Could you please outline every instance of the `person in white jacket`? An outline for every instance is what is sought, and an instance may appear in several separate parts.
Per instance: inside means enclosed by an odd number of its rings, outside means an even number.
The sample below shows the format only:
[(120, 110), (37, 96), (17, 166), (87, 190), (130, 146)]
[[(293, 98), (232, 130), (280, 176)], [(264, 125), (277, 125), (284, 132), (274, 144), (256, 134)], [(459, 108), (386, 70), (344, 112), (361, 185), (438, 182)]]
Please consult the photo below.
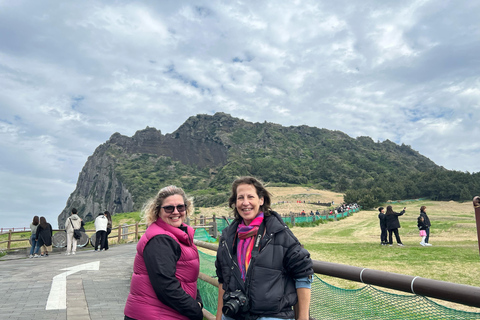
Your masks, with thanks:
[(65, 227), (67, 238), (67, 247), (65, 255), (76, 254), (77, 244), (77, 239), (74, 238), (74, 229), (80, 229), (82, 219), (78, 216), (76, 208), (72, 208), (71, 216), (67, 219), (65, 223)]
[[(108, 221), (103, 212), (99, 213), (99, 214), (95, 220), (96, 237), (95, 246), (95, 251), (100, 251), (104, 250), (105, 246), (106, 237)], [(100, 249), (98, 250), (99, 245), (100, 245)]]

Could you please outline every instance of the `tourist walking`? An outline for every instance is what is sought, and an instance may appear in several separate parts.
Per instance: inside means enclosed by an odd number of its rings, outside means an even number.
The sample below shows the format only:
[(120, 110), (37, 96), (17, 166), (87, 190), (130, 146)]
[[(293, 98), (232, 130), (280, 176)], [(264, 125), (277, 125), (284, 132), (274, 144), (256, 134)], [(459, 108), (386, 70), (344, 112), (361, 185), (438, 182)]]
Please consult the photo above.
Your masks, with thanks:
[(37, 245), (36, 235), (36, 231), (39, 224), (39, 218), (38, 216), (34, 216), (32, 223), (30, 225), (31, 234), (30, 239), (31, 247), (29, 257), (30, 258), (38, 257), (38, 253), (40, 249)]
[(76, 208), (72, 208), (71, 214), (69, 218), (68, 217), (65, 223), (65, 229), (67, 237), (67, 247), (65, 255), (76, 254), (77, 243), (77, 239), (74, 236), (74, 230), (76, 229), (80, 229), (82, 225), (82, 220), (78, 215), (77, 210)]
[(95, 247), (94, 250), (97, 251), (101, 251), (105, 249), (106, 232), (108, 223), (108, 220), (103, 212), (101, 212), (97, 217), (94, 222), (96, 231)]
[(387, 245), (387, 229), (386, 216), (384, 212), (384, 208), (383, 207), (379, 207), (381, 208), (378, 208), (379, 212), (378, 216), (380, 224), (381, 234), (380, 236), (381, 240), (381, 245)]
[(40, 219), (39, 225), (37, 226), (36, 235), (37, 244), (41, 249), (41, 256), (43, 257), (48, 256), (48, 253), (52, 251), (52, 241), (53, 231), (51, 225), (47, 222), (45, 217), (41, 216)]
[(399, 221), (398, 217), (404, 214), (406, 210), (405, 206), (402, 211), (399, 213), (393, 211), (392, 206), (388, 205), (387, 208), (386, 215), (385, 215), (388, 233), (389, 246), (393, 246), (393, 234), (395, 234), (396, 241), (398, 246), (404, 246), (400, 238), (398, 229), (401, 227)]
[(425, 230), (426, 236), (424, 242), (425, 246), (433, 246), (429, 243), (430, 229), (431, 225), (430, 220), (426, 212), (426, 206), (421, 206), (420, 211), (420, 217), (424, 218), (423, 219), (423, 223), (424, 223), (426, 228)]
[(198, 251), (193, 241), (194, 229), (185, 223), (185, 219), (192, 209), (191, 203), (182, 189), (175, 186), (168, 186), (160, 190), (155, 198), (151, 199), (144, 208), (147, 229), (138, 242), (129, 294), (124, 311), (125, 320), (158, 320), (162, 319), (203, 320), (202, 301), (197, 286), (200, 264)]
[(229, 205), (236, 219), (223, 231), (219, 243), (215, 265), (219, 283), (216, 320), (247, 319), (308, 319), (311, 291), (311, 284), (313, 272), (311, 259), (308, 251), (302, 247), (300, 243), (276, 212), (270, 210), (271, 195), (255, 177), (242, 177), (233, 182)]

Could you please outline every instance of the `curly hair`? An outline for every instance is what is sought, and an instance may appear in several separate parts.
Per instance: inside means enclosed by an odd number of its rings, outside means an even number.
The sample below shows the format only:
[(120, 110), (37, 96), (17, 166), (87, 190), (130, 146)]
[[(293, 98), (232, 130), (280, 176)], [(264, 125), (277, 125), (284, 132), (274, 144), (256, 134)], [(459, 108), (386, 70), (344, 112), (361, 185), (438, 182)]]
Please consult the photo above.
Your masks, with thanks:
[(262, 183), (257, 179), (253, 177), (249, 176), (245, 176), (236, 179), (232, 184), (232, 192), (229, 198), (229, 207), (233, 209), (233, 213), (236, 220), (240, 220), (242, 219), (236, 208), (237, 193), (237, 189), (239, 185), (246, 184), (254, 186), (257, 192), (257, 196), (264, 199), (263, 205), (260, 206), (260, 211), (262, 211), (265, 216), (269, 216), (271, 211), (271, 195), (266, 189)]
[(192, 202), (187, 196), (182, 188), (177, 187), (173, 185), (170, 185), (159, 190), (156, 196), (148, 201), (144, 206), (142, 210), (143, 214), (147, 227), (154, 223), (158, 218), (160, 210), (165, 199), (170, 196), (176, 195), (180, 195), (183, 197), (184, 203), (186, 206), (186, 213), (187, 215), (191, 212), (192, 208)]

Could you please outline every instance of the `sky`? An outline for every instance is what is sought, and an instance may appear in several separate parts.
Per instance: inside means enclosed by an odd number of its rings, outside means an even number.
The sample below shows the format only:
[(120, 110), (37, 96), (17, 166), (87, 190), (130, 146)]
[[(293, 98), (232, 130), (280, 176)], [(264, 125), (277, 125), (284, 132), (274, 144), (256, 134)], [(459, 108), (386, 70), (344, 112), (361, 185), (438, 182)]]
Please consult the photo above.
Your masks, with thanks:
[(34, 215), (44, 216), (56, 229), (58, 217), (75, 188), (79, 173), (90, 155), (115, 132), (128, 136), (149, 126), (161, 130), (162, 134), (172, 133), (191, 116), (221, 112), (252, 122), (269, 122), (289, 126), (305, 125), (341, 131), (352, 137), (369, 136), (377, 143), (388, 139), (398, 144), (406, 144), (446, 169), (472, 173), (480, 170), (480, 2), (467, 0), (444, 1), (422, 0), (391, 1), (387, 0), (335, 1), (308, 0), (222, 1), (102, 1), (0, 0), (0, 228), (28, 227)]

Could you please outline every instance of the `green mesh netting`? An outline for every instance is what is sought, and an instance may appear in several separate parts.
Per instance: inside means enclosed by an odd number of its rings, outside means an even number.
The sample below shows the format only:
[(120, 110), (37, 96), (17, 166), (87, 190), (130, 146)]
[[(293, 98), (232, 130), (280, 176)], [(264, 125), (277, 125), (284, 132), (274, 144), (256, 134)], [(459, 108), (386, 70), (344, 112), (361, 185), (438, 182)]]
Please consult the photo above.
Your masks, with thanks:
[[(424, 320), (437, 319), (480, 319), (480, 313), (468, 312), (457, 310), (442, 306), (422, 296), (414, 295), (402, 295), (385, 292), (369, 285), (359, 289), (344, 289), (332, 286), (316, 276), (312, 284), (310, 314), (312, 319), (420, 319)], [(212, 314), (216, 314), (218, 290), (216, 287), (198, 279), (198, 285), (204, 304), (204, 308)], [(216, 278), (214, 256), (200, 252), (200, 272)]]
[(208, 232), (207, 232), (205, 228), (197, 228), (195, 232), (194, 239), (197, 240), (207, 242), (216, 242), (216, 239), (210, 236)]
[(217, 224), (217, 228), (219, 236), (222, 232), (224, 228), (225, 229), (229, 224), (233, 222), (234, 219), (232, 218), (227, 218), (228, 220), (228, 224), (227, 221), (225, 219), (217, 218), (216, 220)]

